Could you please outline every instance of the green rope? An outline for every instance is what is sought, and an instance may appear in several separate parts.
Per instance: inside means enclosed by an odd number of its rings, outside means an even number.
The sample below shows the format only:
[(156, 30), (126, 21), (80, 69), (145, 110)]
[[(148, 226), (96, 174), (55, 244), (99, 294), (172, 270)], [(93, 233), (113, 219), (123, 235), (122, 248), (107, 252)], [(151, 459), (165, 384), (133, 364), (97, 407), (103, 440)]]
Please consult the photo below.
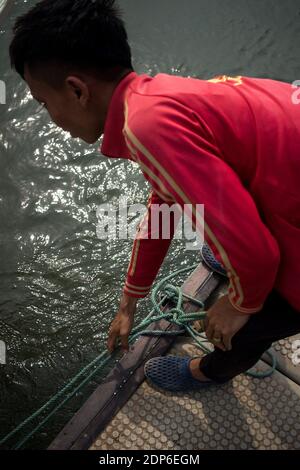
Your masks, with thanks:
[[(167, 283), (173, 278), (178, 275), (195, 269), (199, 264), (186, 268), (180, 269), (163, 278), (152, 290), (151, 299), (153, 308), (147, 317), (137, 326), (133, 328), (128, 340), (129, 344), (133, 343), (139, 336), (144, 335), (158, 336), (165, 335), (179, 335), (183, 333), (187, 333), (192, 337), (199, 348), (208, 354), (211, 350), (204, 345), (208, 341), (204, 333), (197, 332), (190, 323), (199, 320), (203, 320), (206, 315), (203, 302), (193, 298), (183, 293), (182, 289), (173, 285)], [(46, 422), (66, 403), (90, 381), (97, 373), (101, 369), (110, 361), (111, 355), (105, 350), (92, 361), (78, 372), (66, 385), (53, 396), (41, 407), (33, 413), (8, 434), (0, 440), (0, 445), (5, 443), (42, 414), (47, 409), (52, 406), (54, 407), (36, 426), (17, 443), (14, 449), (20, 449)], [(147, 330), (147, 327), (152, 323), (164, 319), (177, 325), (181, 329), (174, 331)], [(269, 353), (272, 358), (272, 365), (269, 370), (262, 372), (247, 371), (247, 375), (258, 378), (268, 377), (273, 373), (276, 367), (276, 358), (270, 353)], [(191, 300), (201, 308), (199, 312), (185, 313), (183, 309), (183, 297)], [(164, 312), (161, 307), (167, 300), (173, 302), (174, 306)], [(74, 388), (72, 388), (87, 372), (89, 374)], [(159, 294), (162, 290), (165, 295), (159, 299)], [(55, 403), (62, 398), (58, 404)]]

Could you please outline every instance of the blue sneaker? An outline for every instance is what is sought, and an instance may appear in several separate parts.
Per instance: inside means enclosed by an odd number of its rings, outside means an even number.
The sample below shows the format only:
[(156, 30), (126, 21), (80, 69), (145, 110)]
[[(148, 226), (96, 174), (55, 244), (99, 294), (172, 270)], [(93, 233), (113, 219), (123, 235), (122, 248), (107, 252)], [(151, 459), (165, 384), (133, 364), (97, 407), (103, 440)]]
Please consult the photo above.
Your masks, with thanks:
[(207, 244), (203, 244), (200, 249), (202, 258), (207, 266), (212, 270), (218, 273), (223, 276), (227, 277), (227, 273), (223, 266), (216, 260), (212, 251), (208, 245)]
[(158, 357), (152, 358), (145, 363), (144, 372), (146, 377), (151, 384), (159, 388), (170, 391), (182, 391), (199, 390), (215, 383), (216, 382), (210, 381), (200, 382), (192, 376), (189, 368), (189, 364), (193, 357), (163, 356), (165, 357)]

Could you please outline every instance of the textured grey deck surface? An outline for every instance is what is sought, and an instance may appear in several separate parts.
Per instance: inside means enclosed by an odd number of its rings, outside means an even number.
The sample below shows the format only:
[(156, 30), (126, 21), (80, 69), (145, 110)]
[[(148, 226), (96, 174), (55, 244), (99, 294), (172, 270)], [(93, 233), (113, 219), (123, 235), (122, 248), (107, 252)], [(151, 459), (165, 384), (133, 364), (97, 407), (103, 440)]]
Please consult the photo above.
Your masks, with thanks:
[[(263, 379), (255, 379), (242, 374), (229, 384), (211, 387), (200, 392), (176, 393), (165, 392), (154, 389), (144, 382), (126, 404), (112, 420), (105, 430), (99, 435), (90, 449), (95, 450), (117, 449), (122, 450), (193, 450), (216, 449), (300, 449), (300, 386), (277, 371), (270, 377)], [(191, 355), (199, 354), (191, 339), (180, 338), (169, 354), (184, 355)], [(256, 365), (259, 370), (265, 369), (268, 365), (261, 361)]]
[[(273, 344), (271, 350), (272, 354), (276, 357), (277, 365), (277, 369), (296, 383), (300, 386), (300, 334), (299, 334), (292, 337), (281, 340)], [(263, 355), (262, 359), (269, 363), (271, 358), (266, 355)]]

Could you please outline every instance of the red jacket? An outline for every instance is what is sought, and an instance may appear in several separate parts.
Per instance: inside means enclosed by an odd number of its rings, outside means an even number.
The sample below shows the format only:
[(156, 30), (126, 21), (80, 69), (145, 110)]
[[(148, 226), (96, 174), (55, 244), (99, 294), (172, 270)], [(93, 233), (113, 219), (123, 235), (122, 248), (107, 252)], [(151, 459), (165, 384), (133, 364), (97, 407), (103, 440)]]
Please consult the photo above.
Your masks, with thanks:
[[(295, 91), (290, 84), (267, 79), (219, 76), (209, 81), (161, 74), (152, 77), (131, 72), (116, 87), (108, 111), (101, 150), (104, 156), (130, 159), (138, 162), (145, 177), (151, 183), (153, 190), (148, 210), (153, 203), (192, 204), (195, 210), (196, 204), (205, 204), (205, 221), (199, 223), (204, 225), (205, 238), (218, 260), (226, 268), (230, 281), (228, 293), (232, 305), (241, 312), (252, 313), (259, 311), (271, 290), (275, 288), (300, 312), (300, 106), (292, 102), (292, 95)], [(129, 296), (142, 297), (147, 295), (166, 254), (171, 240), (141, 239), (139, 231), (134, 245), (124, 290)]]

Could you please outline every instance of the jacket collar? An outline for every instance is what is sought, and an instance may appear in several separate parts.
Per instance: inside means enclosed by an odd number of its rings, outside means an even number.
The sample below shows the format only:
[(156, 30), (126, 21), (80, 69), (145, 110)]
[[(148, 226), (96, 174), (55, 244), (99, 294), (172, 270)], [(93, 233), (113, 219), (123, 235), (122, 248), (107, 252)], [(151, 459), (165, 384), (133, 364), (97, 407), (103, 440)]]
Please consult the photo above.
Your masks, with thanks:
[(104, 127), (104, 134), (102, 138), (102, 142), (99, 151), (105, 156), (113, 158), (123, 158), (128, 159), (131, 157), (123, 135), (123, 130), (125, 122), (124, 107), (126, 92), (129, 86), (136, 78), (138, 76), (136, 72), (133, 71), (128, 73), (125, 77), (123, 77), (116, 87), (113, 93), (109, 106)]

